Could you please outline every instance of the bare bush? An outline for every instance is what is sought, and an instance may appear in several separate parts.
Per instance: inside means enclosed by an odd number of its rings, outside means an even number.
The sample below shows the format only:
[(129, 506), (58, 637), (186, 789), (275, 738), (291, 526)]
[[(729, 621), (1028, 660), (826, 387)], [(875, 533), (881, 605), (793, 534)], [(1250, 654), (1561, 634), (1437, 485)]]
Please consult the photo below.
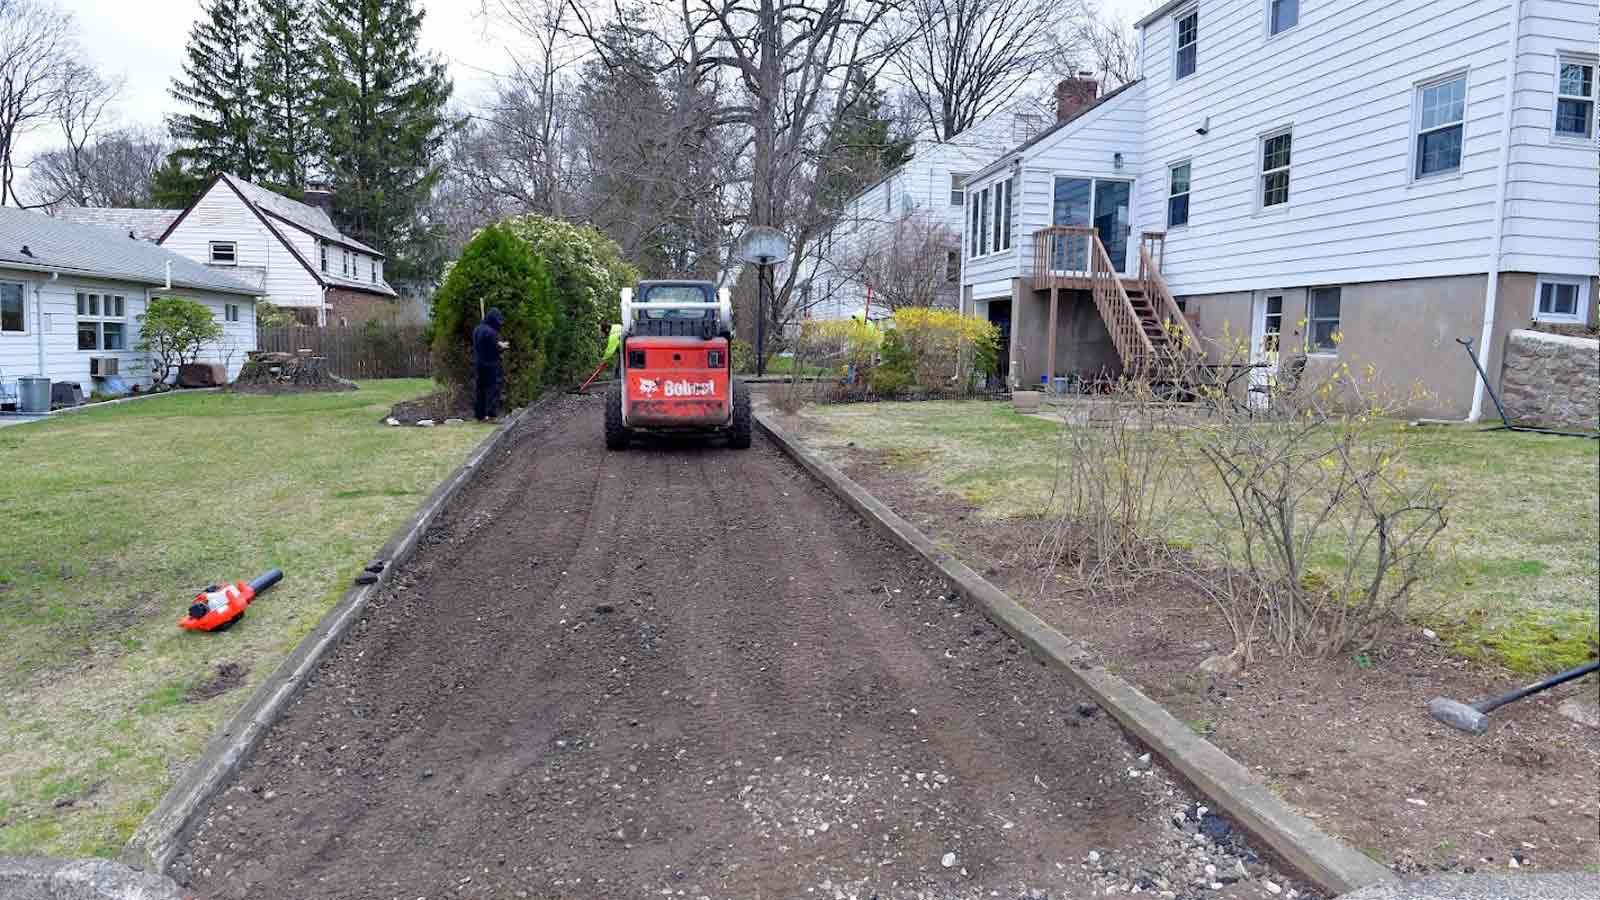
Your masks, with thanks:
[[(1410, 614), (1414, 590), (1434, 566), (1436, 540), (1447, 525), (1448, 490), (1409, 471), (1405, 461), (1411, 434), (1393, 419), (1403, 404), (1384, 388), (1371, 366), (1358, 374), (1345, 362), (1315, 372), (1290, 364), (1297, 377), (1271, 380), (1248, 396), (1230, 390), (1196, 357), (1165, 361), (1193, 398), (1183, 405), (1162, 401), (1140, 381), (1119, 382), (1093, 415), (1072, 417), (1064, 424), (1057, 462), (1057, 513), (1040, 545), (1047, 578), (1064, 561), (1093, 579), (1114, 572), (1137, 575), (1158, 568), (1186, 579), (1220, 612), (1234, 636), (1233, 661), (1248, 665), (1262, 640), (1284, 655), (1323, 657), (1368, 650)], [(1214, 349), (1212, 358), (1239, 359), (1240, 348)], [(1209, 534), (1191, 547), (1178, 535)]]

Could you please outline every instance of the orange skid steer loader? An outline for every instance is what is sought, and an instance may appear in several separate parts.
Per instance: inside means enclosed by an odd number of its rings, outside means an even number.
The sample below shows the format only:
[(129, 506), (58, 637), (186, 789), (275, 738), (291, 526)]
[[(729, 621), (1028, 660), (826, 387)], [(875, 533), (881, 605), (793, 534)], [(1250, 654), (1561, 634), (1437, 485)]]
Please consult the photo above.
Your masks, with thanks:
[(732, 309), (728, 292), (718, 292), (713, 283), (693, 281), (645, 281), (621, 292), (622, 344), (618, 354), (619, 379), (605, 399), (605, 445), (612, 450), (626, 449), (635, 433), (725, 434), (730, 447), (742, 449), (750, 447), (752, 422), (749, 388), (732, 374)]

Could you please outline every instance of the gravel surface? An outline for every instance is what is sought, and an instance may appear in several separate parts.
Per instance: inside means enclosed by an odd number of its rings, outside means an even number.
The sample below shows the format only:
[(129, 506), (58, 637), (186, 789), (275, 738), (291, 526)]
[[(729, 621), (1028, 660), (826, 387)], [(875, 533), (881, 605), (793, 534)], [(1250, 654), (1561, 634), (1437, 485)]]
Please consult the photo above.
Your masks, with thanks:
[(419, 552), (312, 680), (232, 786), (207, 807), (173, 874), (204, 897), (384, 898), (505, 897), (1085, 897), (1252, 898), (1313, 896), (1259, 859), (1231, 828), (1148, 763), (1108, 717), (952, 594), (930, 570), (890, 545), (763, 441), (743, 452), (677, 441), (617, 454), (603, 451), (599, 402), (569, 395), (538, 409), (441, 516)]

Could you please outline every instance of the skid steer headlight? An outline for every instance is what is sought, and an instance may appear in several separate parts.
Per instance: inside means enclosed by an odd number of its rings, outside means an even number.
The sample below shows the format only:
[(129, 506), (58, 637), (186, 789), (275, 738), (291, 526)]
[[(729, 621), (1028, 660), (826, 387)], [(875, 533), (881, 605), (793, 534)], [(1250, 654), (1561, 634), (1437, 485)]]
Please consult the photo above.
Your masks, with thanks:
[(723, 365), (723, 353), (719, 350), (711, 350), (707, 352), (707, 364), (708, 368), (721, 368)]
[(646, 355), (644, 350), (630, 350), (628, 353), (628, 366), (631, 368), (644, 368), (646, 365)]

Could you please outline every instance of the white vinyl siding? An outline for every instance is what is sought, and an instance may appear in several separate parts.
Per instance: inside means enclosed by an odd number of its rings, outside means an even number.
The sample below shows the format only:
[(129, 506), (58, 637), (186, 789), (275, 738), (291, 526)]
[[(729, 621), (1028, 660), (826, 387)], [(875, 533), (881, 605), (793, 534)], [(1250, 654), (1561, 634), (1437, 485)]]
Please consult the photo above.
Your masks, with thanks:
[(1600, 275), (1600, 243), (1595, 222), (1600, 221), (1600, 197), (1593, 188), (1600, 180), (1600, 150), (1593, 141), (1555, 133), (1559, 65), (1564, 60), (1592, 59), (1600, 26), (1600, 5), (1591, 0), (1523, 0), (1518, 52), (1501, 269), (1507, 271)]
[[(1269, 40), (1263, 35), (1263, 3), (1204, 5), (1204, 58), (1195, 75), (1176, 83), (1165, 62), (1173, 57), (1171, 17), (1154, 20), (1143, 30), (1144, 143), (1135, 214), (1136, 228), (1161, 228), (1166, 217), (1168, 162), (1192, 159), (1191, 220), (1167, 240), (1164, 273), (1175, 295), (1196, 294), (1486, 273), (1490, 254), (1506, 85), (1510, 13), (1508, 0), (1368, 0), (1350, 3), (1301, 3), (1298, 26)], [(1506, 218), (1504, 271), (1582, 272), (1595, 266), (1595, 191), (1572, 192), (1569, 185), (1597, 183), (1596, 154), (1560, 156), (1561, 169), (1550, 168), (1555, 51), (1591, 43), (1596, 29), (1595, 6), (1549, 0), (1524, 0), (1524, 44), (1531, 30), (1559, 31), (1566, 39), (1538, 38), (1539, 56), (1518, 63), (1519, 83)], [(1416, 85), (1447, 73), (1467, 72), (1460, 169), (1452, 178), (1414, 179)], [(1261, 188), (1260, 138), (1275, 127), (1293, 123), (1289, 204), (1257, 216)], [(1519, 224), (1524, 198), (1549, 196), (1567, 184), (1565, 209), (1540, 206), (1538, 223)], [(1538, 147), (1517, 145), (1533, 142), (1533, 108), (1538, 108)], [(1521, 97), (1522, 86), (1542, 85), (1542, 96)]]
[[(161, 243), (163, 247), (201, 263), (211, 264), (213, 243), (232, 243), (235, 261), (228, 270), (229, 275), (248, 284), (260, 284), (263, 298), (280, 307), (311, 307), (321, 309), (323, 290), (306, 266), (251, 210), (225, 182), (217, 181)], [(298, 230), (274, 219), (275, 226), (292, 242)], [(300, 251), (304, 259), (314, 265), (314, 244), (307, 242)]]
[[(0, 334), (0, 376), (9, 386), (18, 375), (42, 374), (56, 382), (77, 382), (87, 396), (96, 385), (90, 374), (91, 357), (112, 357), (119, 361), (119, 377), (128, 384), (149, 384), (148, 357), (131, 349), (138, 344), (139, 316), (145, 312), (147, 296), (160, 296), (168, 292), (135, 283), (90, 278), (50, 280), (37, 274), (0, 269), (0, 284), (21, 284), (30, 335)], [(253, 301), (250, 297), (188, 289), (174, 290), (170, 294), (205, 304), (219, 322), (225, 319), (225, 304), (238, 306), (238, 321), (225, 323), (223, 340), (204, 348), (199, 359), (208, 362), (227, 362), (229, 378), (235, 378), (248, 350), (256, 348)], [(121, 326), (121, 348), (79, 349), (79, 321), (96, 326), (97, 342), (103, 342), (105, 325)], [(105, 297), (122, 298), (120, 308), (114, 299), (108, 314)], [(85, 295), (83, 305), (85, 316), (80, 319), (78, 294)], [(98, 297), (96, 307), (89, 306), (88, 295)], [(89, 315), (90, 308), (98, 308), (98, 315)]]

